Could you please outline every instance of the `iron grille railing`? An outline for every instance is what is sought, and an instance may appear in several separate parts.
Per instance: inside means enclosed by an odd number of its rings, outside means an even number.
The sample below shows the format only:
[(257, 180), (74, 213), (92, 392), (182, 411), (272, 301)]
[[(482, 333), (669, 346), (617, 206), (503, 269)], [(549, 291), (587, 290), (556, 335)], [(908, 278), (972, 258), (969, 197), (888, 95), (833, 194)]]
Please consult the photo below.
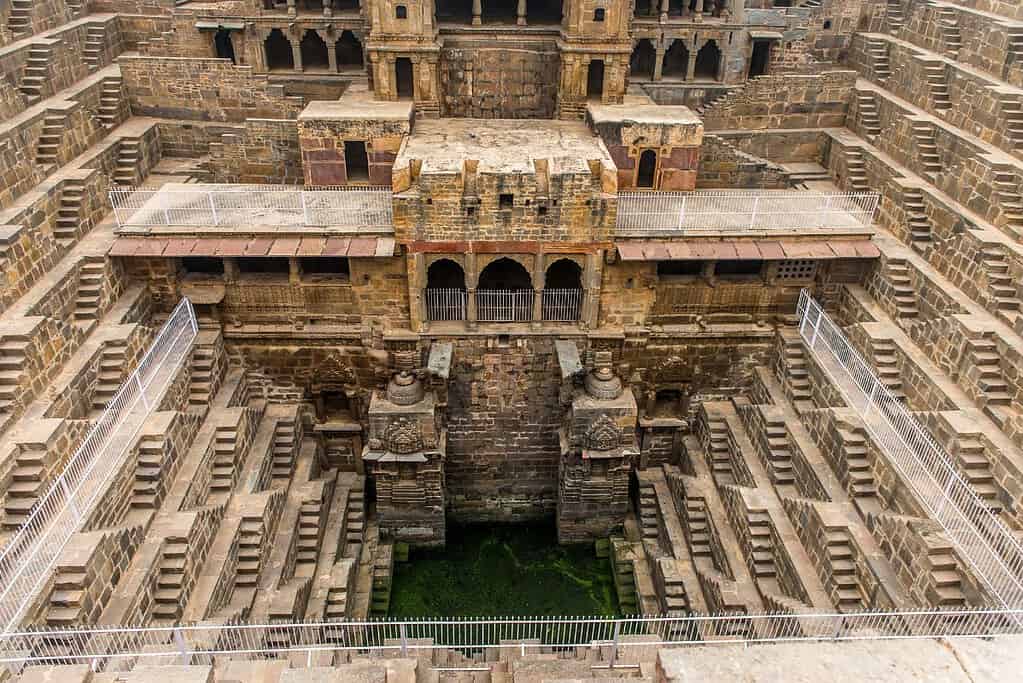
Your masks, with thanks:
[(321, 622), (269, 624), (196, 625), (132, 628), (85, 628), (13, 633), (0, 636), (0, 664), (15, 671), (28, 664), (90, 664), (93, 671), (115, 671), (146, 663), (211, 664), (214, 656), (286, 657), (295, 663), (303, 653), (311, 665), (314, 654), (335, 651), (387, 653), (394, 658), (450, 648), (477, 662), (495, 661), (501, 649), (532, 653), (600, 648), (605, 666), (613, 669), (630, 648), (735, 643), (995, 636), (1020, 634), (1020, 612), (987, 609), (850, 612), (846, 613), (757, 613), (689, 614), (680, 616), (592, 617), (534, 617)]
[(466, 290), (453, 288), (427, 288), (425, 292), (427, 319), (431, 321), (466, 321), (467, 295)]
[(276, 185), (175, 185), (158, 188), (114, 188), (109, 193), (117, 224), (121, 227), (198, 227), (307, 226), (356, 231), (393, 231), (391, 189), (383, 187), (311, 187)]
[(534, 291), (530, 289), (524, 290), (477, 290), (476, 294), (477, 312), (477, 319), (481, 322), (528, 322), (532, 320), (532, 314), (534, 295)]
[(128, 455), (145, 420), (158, 404), (190, 350), (199, 329), (191, 303), (184, 298), (175, 309), (134, 371), (121, 386), (62, 471), (35, 505), (26, 521), (0, 552), (0, 621), (5, 632), (15, 628), (37, 593), (48, 580), (54, 563), (73, 534), (78, 531)]
[(617, 230), (618, 235), (644, 236), (668, 236), (697, 231), (744, 232), (791, 232), (801, 230), (822, 230), (838, 232), (861, 232), (872, 224), (879, 197), (877, 193), (818, 193), (802, 191), (719, 192), (706, 191), (689, 193), (669, 192), (642, 192), (620, 193), (618, 197)]
[(583, 289), (543, 289), (542, 294), (542, 317), (543, 321), (560, 322), (574, 322), (580, 320), (582, 311)]
[(997, 603), (1007, 608), (1023, 608), (1023, 549), (1012, 533), (984, 503), (961, 476), (953, 461), (931, 437), (929, 433), (889, 390), (807, 291), (803, 290), (799, 299), (800, 334), (811, 354), (830, 376), (850, 407), (858, 413), (880, 450), (908, 484), (934, 520), (944, 529), (961, 555)]

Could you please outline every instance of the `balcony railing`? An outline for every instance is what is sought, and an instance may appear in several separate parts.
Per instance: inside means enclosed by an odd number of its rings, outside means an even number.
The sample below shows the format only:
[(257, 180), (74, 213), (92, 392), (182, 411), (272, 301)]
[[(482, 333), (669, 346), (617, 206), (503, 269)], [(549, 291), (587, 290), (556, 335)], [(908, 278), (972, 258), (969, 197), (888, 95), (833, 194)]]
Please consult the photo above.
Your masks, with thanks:
[(205, 228), (228, 227), (319, 227), (346, 232), (393, 232), (391, 188), (363, 187), (331, 187), (319, 188), (276, 185), (192, 185), (176, 184), (155, 189), (137, 188), (117, 188), (110, 191), (110, 198), (119, 227), (200, 227)]
[(958, 551), (994, 599), (1003, 607), (1017, 609), (1023, 607), (1023, 546), (962, 477), (952, 459), (932, 438), (929, 433), (888, 389), (846, 338), (842, 331), (804, 290), (799, 300), (800, 333), (810, 352), (831, 378), (851, 408), (857, 412), (882, 453), (910, 487), (935, 521), (944, 529)]
[(428, 321), (465, 321), (467, 314), (467, 293), (465, 289), (443, 288), (427, 288), (425, 293)]
[(583, 289), (543, 289), (542, 294), (542, 317), (543, 321), (560, 322), (574, 322), (580, 320), (582, 311)]
[(0, 625), (5, 633), (15, 628), (40, 589), (47, 583), (54, 563), (72, 535), (79, 530), (134, 446), (138, 432), (149, 415), (154, 411), (190, 351), (199, 328), (190, 301), (183, 299), (164, 325), (130, 377), (124, 382), (60, 474), (34, 506), (27, 520), (0, 552)]
[(477, 318), (479, 322), (528, 322), (532, 320), (534, 290), (530, 289), (522, 290), (476, 290)]
[(717, 192), (708, 191), (688, 193), (660, 192), (643, 192), (621, 193), (618, 201), (617, 234), (625, 236), (676, 236), (703, 231), (734, 233), (765, 232), (794, 232), (808, 230), (841, 232), (862, 232), (872, 224), (879, 197), (876, 193), (840, 193), (828, 194), (795, 191)]

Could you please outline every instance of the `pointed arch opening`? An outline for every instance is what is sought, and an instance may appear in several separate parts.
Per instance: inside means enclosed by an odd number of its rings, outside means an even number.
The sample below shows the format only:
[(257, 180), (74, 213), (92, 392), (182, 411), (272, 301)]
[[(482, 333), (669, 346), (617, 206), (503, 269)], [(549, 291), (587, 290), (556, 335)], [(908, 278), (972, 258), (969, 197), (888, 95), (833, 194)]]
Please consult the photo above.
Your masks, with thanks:
[(639, 40), (632, 53), (630, 60), (630, 74), (633, 79), (653, 79), (655, 70), (656, 58), (656, 51), (651, 40), (646, 38)]
[(280, 70), (294, 70), (294, 58), (291, 43), (280, 29), (273, 28), (265, 41), (266, 66), (269, 71)]

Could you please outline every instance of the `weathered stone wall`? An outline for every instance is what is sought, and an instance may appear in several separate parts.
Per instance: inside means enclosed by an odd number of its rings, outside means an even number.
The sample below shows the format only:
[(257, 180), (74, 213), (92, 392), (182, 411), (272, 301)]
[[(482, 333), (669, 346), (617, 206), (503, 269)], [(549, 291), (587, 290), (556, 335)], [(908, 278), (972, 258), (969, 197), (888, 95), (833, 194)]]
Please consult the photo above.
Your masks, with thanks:
[(269, 84), (264, 78), (254, 76), (251, 68), (232, 65), (229, 60), (132, 56), (121, 58), (120, 65), (133, 113), (138, 116), (148, 116), (195, 120), (240, 122), (247, 118), (295, 118), (302, 109), (302, 100), (285, 96), (282, 87)]
[(556, 43), (549, 39), (528, 39), (526, 34), (514, 42), (452, 38), (446, 39), (441, 56), (442, 111), (444, 116), (482, 118), (552, 118), (555, 110), (560, 59)]
[(384, 119), (374, 119), (371, 113), (351, 115), (344, 111), (346, 105), (340, 104), (342, 111), (337, 111), (332, 103), (314, 103), (303, 112), (298, 123), (298, 136), (306, 185), (341, 185), (356, 181), (348, 179), (344, 141), (364, 141), (367, 160), (368, 183), (372, 185), (388, 186), (392, 185), (392, 168), (401, 144), (412, 129), (411, 111), (406, 111), (404, 116), (390, 116)]
[(299, 143), (299, 132), (296, 123), (290, 120), (246, 119), (242, 129), (221, 133), (219, 140), (210, 144), (211, 162), (216, 183), (267, 183), (302, 184), (304, 171)]
[(699, 169), (695, 186), (700, 189), (726, 188), (769, 189), (784, 189), (794, 186), (789, 173), (773, 162), (741, 151), (722, 138), (712, 135), (706, 135), (703, 140)]
[(855, 71), (834, 71), (815, 75), (782, 75), (761, 77), (748, 82), (741, 88), (712, 103), (704, 112), (704, 130), (842, 127), (856, 78)]

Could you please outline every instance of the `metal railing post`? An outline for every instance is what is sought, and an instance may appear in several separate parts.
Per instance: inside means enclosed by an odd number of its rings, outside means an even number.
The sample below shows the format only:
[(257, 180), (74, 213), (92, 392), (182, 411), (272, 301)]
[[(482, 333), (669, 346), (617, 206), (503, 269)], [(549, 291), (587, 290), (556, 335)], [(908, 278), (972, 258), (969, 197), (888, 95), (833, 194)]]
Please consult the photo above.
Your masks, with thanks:
[(622, 620), (616, 619), (613, 626), (613, 631), (609, 661), (609, 671), (613, 671), (617, 660), (619, 640), (621, 621)]
[(208, 192), (206, 197), (208, 197), (212, 215), (212, 221), (214, 226), (219, 225), (218, 217), (215, 204), (214, 195), (212, 192)]
[(190, 654), (181, 628), (175, 628), (173, 633), (174, 641), (177, 646), (182, 665), (189, 665)]
[(403, 658), (407, 657), (408, 649), (408, 644), (407, 629), (406, 624), (402, 622), (399, 627), (400, 632), (401, 648), (401, 655)]

